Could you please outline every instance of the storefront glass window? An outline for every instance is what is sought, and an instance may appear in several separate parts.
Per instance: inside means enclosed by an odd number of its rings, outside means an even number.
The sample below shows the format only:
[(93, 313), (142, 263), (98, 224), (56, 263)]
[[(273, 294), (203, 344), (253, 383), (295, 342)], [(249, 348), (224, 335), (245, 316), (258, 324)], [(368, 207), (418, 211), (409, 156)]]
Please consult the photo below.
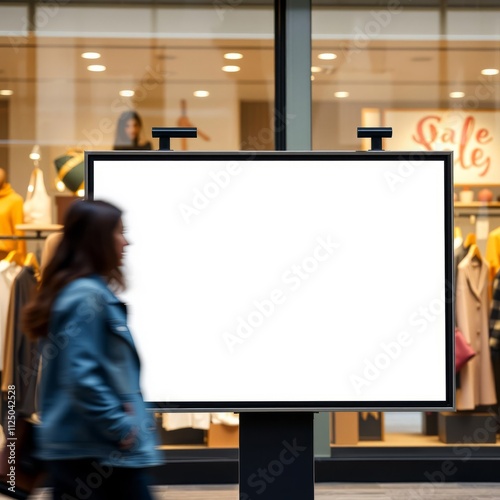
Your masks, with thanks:
[[(500, 51), (498, 45), (498, 2), (475, 2), (473, 7), (466, 2), (406, 1), (382, 2), (318, 2), (312, 2), (312, 149), (353, 150), (370, 149), (370, 142), (357, 139), (356, 132), (358, 126), (384, 126), (393, 128), (393, 138), (384, 140), (384, 150), (454, 150), (455, 214), (456, 249), (460, 249), (463, 241), (475, 241), (481, 255), (491, 267), (491, 276), (484, 286), (491, 287), (498, 260), (493, 231), (500, 225), (497, 198), (500, 192), (498, 151), (494, 145), (500, 136), (499, 89)], [(434, 446), (452, 443), (450, 423), (440, 424), (446, 415), (434, 413), (375, 413), (341, 415), (341, 424), (332, 422), (333, 442), (341, 445), (388, 446)], [(473, 362), (488, 374), (478, 383), (483, 393), (474, 401), (464, 398), (470, 378), (462, 371), (457, 401), (457, 419), (464, 415), (491, 414), (496, 419), (496, 394), (500, 394), (500, 389), (491, 391), (499, 363), (494, 359), (490, 368), (490, 349), (485, 349)], [(431, 298), (425, 303), (415, 305), (415, 314), (405, 320), (401, 327), (415, 335), (441, 310), (438, 298)], [(465, 441), (488, 444), (497, 440), (494, 434), (484, 438), (479, 421), (470, 429), (461, 421), (455, 429)], [(457, 302), (457, 325), (466, 328), (460, 306)], [(425, 244), (425, 235), (415, 235), (415, 244)], [(402, 182), (411, 182), (411, 173), (404, 172)], [(356, 186), (345, 186), (352, 191), (353, 203), (356, 199)], [(388, 195), (400, 185), (388, 183)], [(486, 324), (483, 334), (487, 345), (489, 332)], [(364, 292), (366, 283), (360, 283), (360, 301)], [(368, 248), (367, 261), (362, 263), (368, 270), (370, 265)], [(408, 263), (408, 279), (411, 279), (411, 263)], [(487, 301), (482, 305), (490, 309), (492, 304)], [(481, 436), (472, 437), (479, 427)], [(368, 244), (384, 244), (382, 234), (381, 241)]]
[[(73, 199), (84, 179), (65, 179), (83, 150), (113, 150), (119, 117), (124, 111), (135, 110), (143, 120), (139, 146), (158, 148), (157, 140), (151, 137), (152, 126), (197, 126), (198, 139), (172, 140), (173, 150), (274, 150), (273, 112), (275, 91), (273, 1), (167, 2), (66, 2), (13, 2), (0, 5), (0, 166), (7, 169), (12, 186), (25, 196), (35, 161), (29, 156), (37, 145), (40, 151), (39, 165), (51, 200), (52, 222), (60, 221), (66, 199)], [(475, 1), (473, 7), (462, 1), (411, 0), (349, 2), (317, 0), (312, 7), (312, 147), (316, 150), (368, 150), (369, 144), (356, 138), (357, 126), (392, 126), (394, 137), (383, 142), (386, 150), (455, 150), (456, 236), (466, 242), (473, 234), (482, 256), (491, 257), (495, 240), (491, 233), (500, 225), (500, 174), (496, 137), (500, 135), (499, 94), (500, 63), (498, 7), (495, 2)], [(438, 446), (438, 414), (410, 413), (349, 413), (332, 416), (331, 431), (333, 444), (353, 445)], [(200, 433), (162, 435), (164, 442), (173, 445), (206, 444), (206, 424), (189, 415), (190, 427)], [(235, 446), (235, 434), (211, 435), (216, 447)], [(431, 300), (415, 306), (417, 324), (408, 318), (408, 328), (419, 327), (423, 308), (440, 306)], [(493, 401), (481, 401), (478, 406), (463, 411), (496, 412)], [(212, 417), (221, 424), (234, 427), (234, 415), (226, 414)], [(172, 432), (187, 427), (173, 418), (161, 431)], [(147, 189), (148, 179), (138, 179), (138, 188)], [(425, 244), (425, 235), (415, 235), (415, 244)], [(356, 200), (356, 186), (348, 186)], [(493, 362), (493, 379), (498, 366)], [(476, 432), (479, 442), (485, 436)], [(411, 280), (411, 262), (407, 271)]]

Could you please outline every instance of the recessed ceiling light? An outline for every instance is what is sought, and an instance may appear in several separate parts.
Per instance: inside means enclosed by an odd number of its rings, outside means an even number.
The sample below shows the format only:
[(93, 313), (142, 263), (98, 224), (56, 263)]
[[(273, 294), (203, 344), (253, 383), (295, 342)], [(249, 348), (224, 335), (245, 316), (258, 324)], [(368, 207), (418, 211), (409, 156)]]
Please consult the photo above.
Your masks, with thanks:
[(451, 92), (449, 95), (450, 98), (458, 99), (459, 98), (463, 98), (465, 95), (465, 93), (460, 91), (454, 91), (456, 92)]
[(106, 66), (102, 65), (90, 65), (86, 68), (90, 71), (95, 72), (102, 72), (106, 70)]
[(227, 66), (223, 66), (222, 69), (223, 71), (228, 72), (236, 72), (240, 71), (241, 68), (239, 66), (233, 65), (229, 65)]
[(82, 53), (81, 57), (85, 59), (99, 59), (101, 56), (101, 54), (97, 52), (84, 52), (86, 53)]
[(205, 90), (197, 90), (193, 92), (193, 95), (196, 97), (207, 97), (209, 96), (209, 92)]
[(333, 60), (337, 58), (337, 55), (333, 53), (322, 53), (318, 55), (318, 58), (322, 60)]
[(492, 68), (486, 68), (481, 71), (481, 74), (484, 75), (489, 76), (493, 76), (499, 74), (500, 71), (498, 69)]
[(315, 76), (313, 75), (311, 75), (311, 81), (314, 81), (315, 80)]
[(0, 90), (0, 95), (7, 96), (13, 95), (14, 91), (9, 89), (2, 89), (4, 90)]
[(234, 52), (232, 53), (226, 53), (224, 54), (224, 58), (230, 60), (238, 60), (243, 58), (243, 55), (240, 53)]
[(345, 98), (349, 96), (349, 92), (345, 91), (338, 91), (334, 93), (334, 96), (338, 98)]
[(316, 66), (312, 66), (311, 68), (311, 72), (314, 73), (318, 73), (322, 71), (321, 67)]
[(123, 97), (131, 97), (135, 95), (135, 91), (134, 90), (130, 90), (124, 89), (119, 91), (119, 95)]

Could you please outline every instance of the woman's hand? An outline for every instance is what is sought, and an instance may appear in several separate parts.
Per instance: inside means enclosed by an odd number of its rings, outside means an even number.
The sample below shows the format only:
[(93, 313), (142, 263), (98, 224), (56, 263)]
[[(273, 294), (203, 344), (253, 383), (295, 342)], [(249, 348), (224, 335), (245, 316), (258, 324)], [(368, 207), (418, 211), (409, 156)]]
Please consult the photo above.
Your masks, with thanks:
[[(129, 433), (119, 442), (119, 449), (126, 450), (132, 448), (135, 442), (137, 435), (137, 430), (134, 426)], [(133, 414), (133, 408), (132, 404), (128, 403), (123, 403), (124, 411), (129, 414)]]
[(134, 444), (136, 440), (137, 434), (137, 429), (134, 427), (119, 443), (119, 448), (123, 450), (127, 450), (131, 448)]

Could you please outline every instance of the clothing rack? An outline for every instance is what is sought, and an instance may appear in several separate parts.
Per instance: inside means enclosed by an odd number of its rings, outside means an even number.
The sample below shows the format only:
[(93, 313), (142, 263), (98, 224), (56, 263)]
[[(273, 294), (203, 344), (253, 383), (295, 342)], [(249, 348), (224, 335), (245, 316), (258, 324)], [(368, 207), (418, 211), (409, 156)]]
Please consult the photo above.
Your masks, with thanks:
[[(0, 235), (0, 240), (13, 240), (17, 241), (26, 240), (45, 240), (49, 234), (55, 232), (63, 230), (63, 225), (59, 224), (33, 225), (35, 224), (19, 224), (15, 226), (15, 231), (34, 232), (34, 234), (28, 235)], [(40, 263), (41, 255), (41, 249), (39, 245), (38, 245), (35, 253), (38, 260)]]
[(0, 240), (39, 240), (46, 239), (48, 235), (42, 235), (40, 230), (36, 235), (27, 235), (23, 236), (11, 235), (0, 235)]
[(49, 233), (59, 231), (64, 227), (60, 224), (18, 224), (14, 227), (16, 231), (33, 232), (36, 234), (32, 235), (0, 235), (0, 239), (7, 240), (40, 240), (44, 239), (49, 235), (44, 235), (41, 233)]

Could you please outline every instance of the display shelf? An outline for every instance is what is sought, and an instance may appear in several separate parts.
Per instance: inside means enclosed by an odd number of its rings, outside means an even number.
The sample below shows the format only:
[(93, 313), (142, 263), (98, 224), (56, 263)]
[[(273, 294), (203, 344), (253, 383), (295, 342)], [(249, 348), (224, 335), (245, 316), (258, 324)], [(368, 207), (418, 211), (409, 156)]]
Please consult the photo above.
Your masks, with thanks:
[[(356, 453), (355, 449), (364, 450), (376, 448), (380, 449), (382, 448), (386, 449), (391, 448), (397, 449), (410, 448), (452, 448), (458, 446), (455, 444), (451, 444), (440, 441), (438, 436), (427, 436), (417, 433), (385, 433), (385, 437), (384, 441), (364, 441), (356, 445), (351, 446), (347, 445), (339, 445), (331, 443), (331, 450), (340, 450), (350, 456), (352, 453)], [(478, 449), (495, 448), (498, 450), (500, 446), (498, 443), (483, 443), (474, 445)], [(463, 444), (463, 446), (470, 446), (470, 444)], [(371, 452), (366, 451), (367, 455)], [(359, 453), (366, 453), (364, 451)]]
[(500, 202), (483, 202), (479, 201), (465, 202), (455, 201), (454, 204), (455, 208), (496, 208), (500, 209)]
[(500, 216), (500, 202), (479, 202), (481, 201), (466, 202), (468, 203), (456, 201), (454, 204), (454, 217), (471, 216), (471, 215), (478, 216)]

